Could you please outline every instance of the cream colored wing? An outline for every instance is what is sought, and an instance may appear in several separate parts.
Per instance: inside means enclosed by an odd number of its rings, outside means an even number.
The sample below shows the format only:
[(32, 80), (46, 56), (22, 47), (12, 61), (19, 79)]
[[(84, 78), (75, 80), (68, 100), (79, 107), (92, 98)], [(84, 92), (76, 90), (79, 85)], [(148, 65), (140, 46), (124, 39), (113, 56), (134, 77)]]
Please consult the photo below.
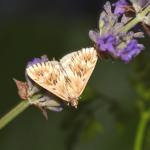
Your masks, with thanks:
[(82, 93), (93, 71), (95, 67), (96, 63), (98, 59), (97, 53), (95, 49), (93, 48), (83, 48), (83, 49), (76, 52), (71, 53), (63, 57), (60, 61), (61, 64), (65, 71), (66, 85), (66, 86), (70, 99), (78, 99), (78, 98)]
[(64, 100), (68, 101), (68, 96), (66, 91), (67, 91), (66, 87), (66, 83), (64, 75), (63, 70), (59, 62), (55, 61), (49, 61), (45, 62), (39, 63), (27, 67), (26, 71), (29, 77), (39, 85), (60, 98)]

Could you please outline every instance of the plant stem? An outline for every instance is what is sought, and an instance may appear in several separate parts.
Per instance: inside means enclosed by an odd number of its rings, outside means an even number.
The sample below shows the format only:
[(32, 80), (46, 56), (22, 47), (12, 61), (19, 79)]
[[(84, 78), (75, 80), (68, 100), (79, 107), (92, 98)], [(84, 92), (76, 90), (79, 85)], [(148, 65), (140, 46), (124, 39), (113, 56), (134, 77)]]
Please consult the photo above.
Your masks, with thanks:
[(122, 28), (121, 29), (119, 32), (126, 32), (130, 30), (132, 28), (137, 24), (142, 21), (144, 17), (148, 14), (149, 11), (150, 13), (150, 5), (148, 6), (140, 13), (132, 20)]
[(0, 130), (4, 127), (11, 121), (27, 108), (30, 106), (29, 102), (26, 100), (24, 100), (21, 102), (11, 110), (5, 115), (0, 119)]
[(136, 137), (135, 136), (134, 150), (142, 150), (143, 143), (144, 139), (144, 135), (147, 125), (148, 122), (150, 118), (150, 112), (148, 111), (144, 111), (146, 112), (142, 112), (141, 116), (137, 130)]

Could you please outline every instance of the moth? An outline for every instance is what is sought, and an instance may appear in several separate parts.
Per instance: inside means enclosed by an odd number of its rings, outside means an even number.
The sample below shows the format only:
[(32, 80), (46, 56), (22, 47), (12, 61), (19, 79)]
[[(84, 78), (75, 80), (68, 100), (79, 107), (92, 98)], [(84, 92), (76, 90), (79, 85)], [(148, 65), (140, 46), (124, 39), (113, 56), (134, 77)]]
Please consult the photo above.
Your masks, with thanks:
[(84, 48), (78, 51), (73, 52), (66, 55), (60, 59), (60, 61), (53, 60), (51, 61), (44, 59), (44, 61), (40, 60), (30, 64), (27, 66), (26, 71), (27, 74), (32, 80), (43, 88), (52, 93), (69, 104), (69, 103), (76, 108), (77, 108), (79, 98), (85, 88), (90, 77), (96, 65), (98, 58), (96, 50), (92, 47), (93, 48)]

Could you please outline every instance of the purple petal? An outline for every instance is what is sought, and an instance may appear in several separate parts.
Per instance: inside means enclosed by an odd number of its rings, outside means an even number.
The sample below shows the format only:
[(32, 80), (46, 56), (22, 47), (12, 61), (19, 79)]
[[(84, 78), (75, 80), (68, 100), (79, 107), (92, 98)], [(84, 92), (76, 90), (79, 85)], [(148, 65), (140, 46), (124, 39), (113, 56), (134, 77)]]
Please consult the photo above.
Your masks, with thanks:
[(95, 42), (99, 39), (100, 35), (96, 32), (92, 30), (89, 31), (89, 36), (92, 41)]
[(44, 55), (40, 58), (34, 58), (31, 62), (30, 60), (27, 64), (27, 67), (31, 66), (38, 63), (45, 62), (49, 61), (47, 56), (45, 55)]
[(114, 6), (115, 6), (114, 13), (115, 14), (119, 16), (124, 14), (125, 10), (125, 8), (123, 8), (129, 4), (125, 1), (127, 0), (120, 0), (115, 3), (111, 5)]
[(117, 42), (117, 40), (115, 36), (111, 34), (103, 37), (99, 37), (99, 41), (98, 39), (97, 42), (96, 42), (101, 51), (114, 52), (116, 48)]
[(120, 55), (120, 57), (123, 61), (127, 63), (128, 62), (133, 58), (138, 55), (141, 51), (142, 49), (143, 51), (144, 46), (140, 44), (138, 44), (137, 40), (134, 39), (132, 40), (128, 43), (127, 47), (125, 47), (122, 51)]

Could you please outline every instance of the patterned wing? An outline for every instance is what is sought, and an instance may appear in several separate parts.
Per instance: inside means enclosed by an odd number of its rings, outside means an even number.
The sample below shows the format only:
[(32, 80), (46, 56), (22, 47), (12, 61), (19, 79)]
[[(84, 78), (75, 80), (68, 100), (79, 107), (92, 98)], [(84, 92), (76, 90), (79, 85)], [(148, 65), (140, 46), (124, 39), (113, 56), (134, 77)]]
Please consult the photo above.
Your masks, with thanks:
[(71, 99), (78, 99), (78, 98), (82, 93), (92, 73), (94, 69), (98, 58), (96, 50), (93, 48), (83, 48), (83, 49), (76, 52), (71, 53), (63, 57), (60, 61), (61, 64), (65, 71), (66, 85), (66, 89), (67, 87), (68, 94)]
[(31, 65), (28, 66), (26, 70), (28, 76), (39, 85), (47, 90), (52, 93), (64, 100), (68, 101), (68, 96), (66, 92), (65, 80), (63, 70), (59, 62), (55, 61), (48, 61), (46, 62), (41, 62)]

